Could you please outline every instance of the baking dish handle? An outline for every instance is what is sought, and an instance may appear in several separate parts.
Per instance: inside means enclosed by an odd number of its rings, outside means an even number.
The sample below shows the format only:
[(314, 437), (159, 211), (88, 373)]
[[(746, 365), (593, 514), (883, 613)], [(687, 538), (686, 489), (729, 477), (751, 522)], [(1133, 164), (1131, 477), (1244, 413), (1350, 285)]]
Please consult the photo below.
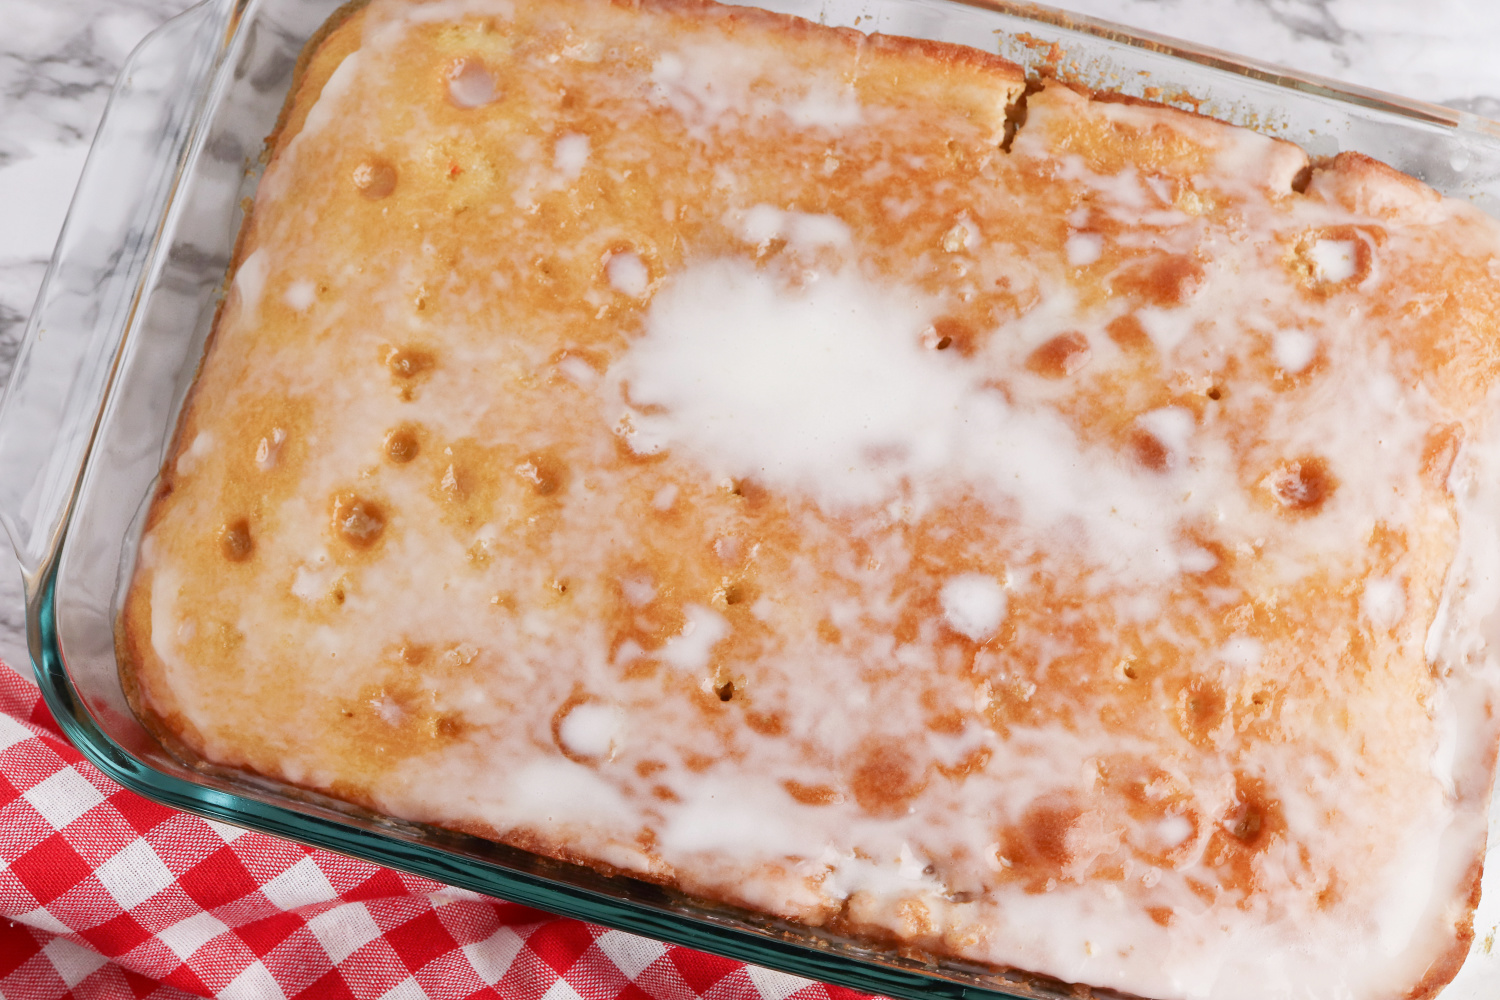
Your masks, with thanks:
[(9, 383), (0, 399), (0, 515), (30, 586), (53, 550), (73, 500), (119, 355), (153, 264), (167, 204), (177, 186), (208, 95), (207, 80), (223, 57), (230, 27), (245, 0), (205, 0), (157, 28), (132, 52), (110, 97), (23, 337)]

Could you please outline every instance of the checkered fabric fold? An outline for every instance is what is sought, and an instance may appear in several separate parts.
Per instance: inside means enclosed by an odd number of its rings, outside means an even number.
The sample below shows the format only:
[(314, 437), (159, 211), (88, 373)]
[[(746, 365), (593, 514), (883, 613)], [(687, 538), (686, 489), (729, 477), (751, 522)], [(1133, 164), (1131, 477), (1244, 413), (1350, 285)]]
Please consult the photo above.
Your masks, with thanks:
[(168, 809), (124, 790), (91, 766), (61, 737), (36, 688), (0, 664), (0, 915), (0, 997), (17, 1000), (217, 997), (232, 1000), (275, 998), (516, 998), (526, 1000), (860, 1000), (861, 994), (548, 914)]

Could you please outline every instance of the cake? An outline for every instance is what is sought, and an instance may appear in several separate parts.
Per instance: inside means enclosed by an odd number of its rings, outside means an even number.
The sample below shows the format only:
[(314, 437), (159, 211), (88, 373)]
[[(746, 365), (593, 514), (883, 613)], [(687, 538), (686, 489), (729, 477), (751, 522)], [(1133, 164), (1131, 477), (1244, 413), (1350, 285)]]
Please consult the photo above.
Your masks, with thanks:
[(375, 0), (341, 13), (309, 46), (242, 233), (226, 297), (148, 515), (120, 621), (120, 660), (141, 717), (184, 753), (422, 823), (447, 827), (932, 960), (1027, 972), (1161, 1000), (1431, 997), (1456, 974), (1471, 941), (1495, 756), (1495, 655), (1488, 641), (1500, 595), (1500, 441), (1495, 423), (1500, 232), (1488, 216), (1356, 152), (1313, 162), (1295, 145), (1191, 113), (1038, 78), (975, 48), (876, 35), (697, 0)]

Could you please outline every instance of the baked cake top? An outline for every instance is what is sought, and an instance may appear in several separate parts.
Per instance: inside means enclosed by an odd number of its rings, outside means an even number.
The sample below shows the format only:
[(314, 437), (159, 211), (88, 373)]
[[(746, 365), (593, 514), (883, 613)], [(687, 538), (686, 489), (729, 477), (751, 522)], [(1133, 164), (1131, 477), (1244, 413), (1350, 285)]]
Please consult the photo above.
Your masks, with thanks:
[(375, 0), (322, 38), (292, 99), (244, 234), (233, 282), (152, 511), (123, 617), (124, 652), (144, 710), (197, 754), (412, 818), (455, 827), (864, 938), (1156, 997), (1409, 996), (1446, 983), (1468, 946), (1493, 761), (1493, 660), (1483, 632), (1496, 603), (1495, 319), (1500, 310), (1495, 223), (1353, 153), (1314, 165), (1293, 145), (1172, 109), (1110, 100), (1051, 82), (1025, 96), (1018, 68), (978, 52), (689, 1)]

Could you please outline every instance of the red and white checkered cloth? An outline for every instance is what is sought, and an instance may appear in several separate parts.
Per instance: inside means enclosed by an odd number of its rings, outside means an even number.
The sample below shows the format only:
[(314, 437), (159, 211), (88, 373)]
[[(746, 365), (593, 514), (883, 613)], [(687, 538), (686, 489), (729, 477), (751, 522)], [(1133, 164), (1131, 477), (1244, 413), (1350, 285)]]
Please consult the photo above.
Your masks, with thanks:
[(230, 1000), (277, 998), (496, 998), (523, 1000), (860, 1000), (861, 994), (548, 914), (168, 809), (124, 790), (91, 766), (61, 737), (36, 688), (0, 663), (0, 917), (0, 996), (9, 1000), (111, 1000), (213, 996)]

